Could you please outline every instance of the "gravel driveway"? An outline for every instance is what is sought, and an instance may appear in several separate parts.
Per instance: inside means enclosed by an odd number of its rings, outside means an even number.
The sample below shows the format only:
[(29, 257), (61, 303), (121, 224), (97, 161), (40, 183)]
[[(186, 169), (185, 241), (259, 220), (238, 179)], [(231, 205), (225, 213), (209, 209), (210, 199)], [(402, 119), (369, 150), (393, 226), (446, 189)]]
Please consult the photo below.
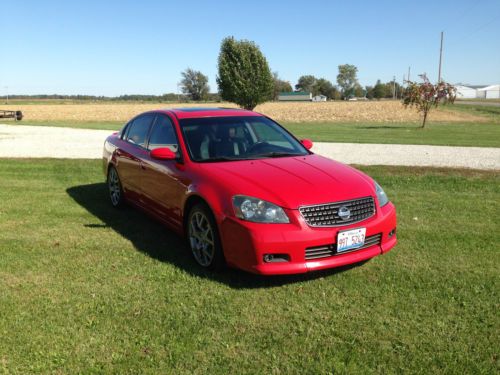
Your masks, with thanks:
[[(460, 147), (413, 145), (360, 144), (346, 143), (318, 143), (314, 144), (313, 151), (317, 153), (348, 164), (375, 165), (435, 166), (446, 167), (459, 167), (479, 169), (500, 170), (500, 148)], [(113, 132), (108, 130), (77, 129), (57, 127), (6, 125), (0, 125), (0, 157), (41, 158), (101, 158), (104, 139)]]

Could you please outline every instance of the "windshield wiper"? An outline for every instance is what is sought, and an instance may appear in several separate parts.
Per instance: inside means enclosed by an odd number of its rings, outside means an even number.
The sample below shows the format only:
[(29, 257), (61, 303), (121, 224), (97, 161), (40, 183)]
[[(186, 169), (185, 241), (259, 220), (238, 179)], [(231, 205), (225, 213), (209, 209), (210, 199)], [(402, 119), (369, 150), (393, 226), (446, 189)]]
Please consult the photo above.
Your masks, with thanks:
[(213, 157), (197, 161), (200, 162), (211, 162), (228, 161), (232, 161), (243, 160), (247, 160), (242, 158), (237, 158), (225, 156), (222, 156), (218, 157)]
[(273, 158), (278, 157), (297, 156), (301, 156), (300, 154), (287, 152), (267, 152), (269, 153), (264, 153), (256, 155), (256, 156), (261, 157), (269, 157)]

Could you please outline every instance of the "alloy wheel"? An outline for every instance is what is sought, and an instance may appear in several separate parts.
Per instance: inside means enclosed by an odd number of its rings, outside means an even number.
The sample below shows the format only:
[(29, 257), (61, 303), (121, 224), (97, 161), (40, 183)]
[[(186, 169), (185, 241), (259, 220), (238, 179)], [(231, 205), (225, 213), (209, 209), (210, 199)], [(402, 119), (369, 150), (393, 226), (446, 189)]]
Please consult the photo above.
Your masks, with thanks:
[(108, 181), (108, 185), (111, 202), (112, 202), (113, 206), (117, 206), (120, 204), (121, 198), (121, 187), (119, 178), (117, 172), (115, 168), (111, 168), (109, 172)]
[(214, 259), (215, 251), (214, 231), (210, 222), (206, 215), (203, 212), (197, 211), (191, 215), (189, 223), (189, 240), (191, 249), (196, 261), (203, 267), (209, 267)]

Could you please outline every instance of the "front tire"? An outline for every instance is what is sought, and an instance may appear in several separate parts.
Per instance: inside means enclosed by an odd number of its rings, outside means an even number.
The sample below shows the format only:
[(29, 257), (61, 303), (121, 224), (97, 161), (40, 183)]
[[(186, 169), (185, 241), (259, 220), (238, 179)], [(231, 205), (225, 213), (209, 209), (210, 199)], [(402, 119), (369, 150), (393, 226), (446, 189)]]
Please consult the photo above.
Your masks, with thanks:
[(121, 182), (116, 169), (114, 166), (110, 166), (108, 171), (107, 182), (110, 200), (113, 207), (118, 208), (124, 205), (124, 197)]
[(225, 266), (225, 261), (218, 232), (216, 223), (210, 210), (205, 204), (197, 204), (189, 212), (187, 223), (187, 243), (195, 260), (202, 268), (218, 271), (222, 270)]

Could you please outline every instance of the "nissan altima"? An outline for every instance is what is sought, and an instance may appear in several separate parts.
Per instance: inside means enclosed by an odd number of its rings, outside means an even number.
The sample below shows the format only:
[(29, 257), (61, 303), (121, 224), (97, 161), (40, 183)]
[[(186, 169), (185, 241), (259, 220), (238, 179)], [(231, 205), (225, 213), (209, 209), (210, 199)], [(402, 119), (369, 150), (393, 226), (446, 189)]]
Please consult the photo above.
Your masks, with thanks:
[(185, 108), (149, 111), (133, 118), (118, 132), (109, 136), (104, 143), (103, 164), (112, 206), (120, 208), (125, 202), (145, 211), (179, 234), (184, 236), (194, 259), (201, 267), (216, 270), (228, 266), (264, 275), (302, 273), (360, 262), (387, 252), (396, 245), (396, 211), (381, 186), (370, 177), (351, 167), (311, 152), (311, 140), (298, 140), (280, 125), (266, 116), (247, 110), (212, 108)]

